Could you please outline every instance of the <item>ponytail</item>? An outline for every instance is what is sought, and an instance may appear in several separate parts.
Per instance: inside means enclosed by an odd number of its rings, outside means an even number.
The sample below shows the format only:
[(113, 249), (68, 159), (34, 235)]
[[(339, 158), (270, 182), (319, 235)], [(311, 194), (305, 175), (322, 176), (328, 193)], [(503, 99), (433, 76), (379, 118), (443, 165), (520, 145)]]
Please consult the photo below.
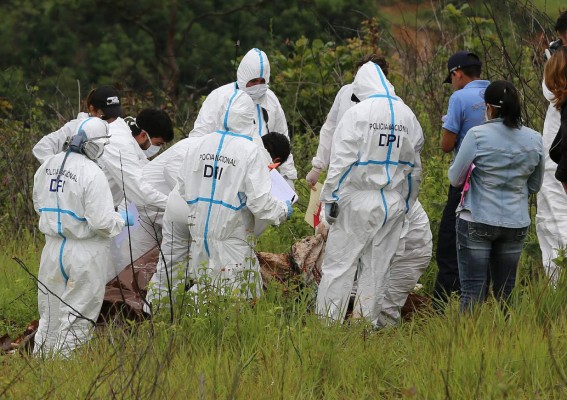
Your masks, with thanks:
[(521, 104), (519, 94), (516, 88), (510, 81), (494, 81), (488, 86), (485, 92), (485, 102), (493, 106), (496, 111), (496, 115), (494, 117), (502, 118), (504, 125), (510, 128), (517, 129), (521, 128)]

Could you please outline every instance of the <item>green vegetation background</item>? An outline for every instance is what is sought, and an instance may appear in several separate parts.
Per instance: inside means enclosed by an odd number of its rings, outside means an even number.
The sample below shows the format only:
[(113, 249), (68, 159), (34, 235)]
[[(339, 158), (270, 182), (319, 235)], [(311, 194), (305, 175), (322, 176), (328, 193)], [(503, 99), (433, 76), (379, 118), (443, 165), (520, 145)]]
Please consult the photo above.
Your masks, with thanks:
[[(441, 121), (451, 89), (441, 84), (446, 72), (446, 60), (452, 52), (466, 47), (482, 55), (486, 79), (510, 79), (520, 88), (524, 102), (524, 122), (540, 132), (547, 104), (540, 92), (543, 46), (554, 37), (551, 30), (562, 1), (412, 1), (296, 0), (277, 2), (236, 0), (191, 2), (165, 1), (10, 0), (0, 3), (0, 171), (0, 241), (0, 334), (18, 335), (37, 314), (35, 283), (10, 257), (18, 256), (36, 273), (43, 241), (31, 200), (33, 175), (38, 166), (30, 148), (44, 135), (54, 130), (79, 111), (81, 100), (92, 86), (114, 84), (121, 88), (128, 115), (148, 106), (164, 107), (175, 119), (178, 140), (189, 132), (203, 97), (213, 89), (234, 79), (239, 58), (252, 46), (267, 51), (272, 68), (271, 87), (277, 93), (287, 116), (297, 167), (301, 178), (307, 173), (318, 142), (318, 132), (340, 86), (352, 81), (355, 62), (370, 51), (382, 54), (390, 60), (390, 77), (398, 93), (415, 112), (427, 137), (423, 152), (424, 176), (420, 197), (436, 234), (448, 186), (446, 172), (451, 158), (438, 148)], [(566, 286), (563, 280), (554, 291), (542, 277), (541, 257), (533, 226), (522, 257), (515, 304), (507, 319), (491, 301), (471, 317), (459, 318), (453, 301), (446, 316), (421, 315), (397, 328), (373, 333), (364, 323), (326, 327), (311, 314), (313, 290), (273, 286), (255, 306), (207, 294), (178, 311), (173, 322), (164, 317), (141, 325), (109, 328), (71, 360), (38, 360), (20, 356), (1, 356), (0, 398), (406, 398), (565, 398), (567, 394)], [(304, 180), (296, 183), (301, 199), (290, 222), (261, 236), (258, 250), (287, 253), (295, 240), (313, 233), (302, 217), (309, 197)], [(421, 280), (429, 293), (436, 271), (434, 258)], [(194, 307), (194, 302), (207, 299), (206, 306)]]

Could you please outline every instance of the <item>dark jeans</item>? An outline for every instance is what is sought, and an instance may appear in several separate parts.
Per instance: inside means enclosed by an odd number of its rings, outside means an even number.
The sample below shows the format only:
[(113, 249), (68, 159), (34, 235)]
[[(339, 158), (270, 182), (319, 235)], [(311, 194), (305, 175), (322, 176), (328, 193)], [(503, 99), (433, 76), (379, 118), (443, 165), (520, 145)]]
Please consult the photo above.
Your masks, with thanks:
[(456, 242), (456, 210), (460, 201), (462, 188), (456, 188), (449, 185), (448, 197), (439, 226), (436, 258), (439, 271), (436, 280), (433, 295), (434, 301), (434, 305), (439, 309), (443, 308), (452, 292), (460, 293), (459, 269), (458, 268)]
[(457, 219), (457, 249), (461, 288), (460, 311), (467, 311), (472, 309), (474, 305), (485, 300), (487, 291), (487, 280), (489, 271), (495, 297), (504, 302), (507, 301), (515, 284), (517, 266), (520, 258), (524, 241), (529, 227), (521, 228), (510, 228), (500, 227)]

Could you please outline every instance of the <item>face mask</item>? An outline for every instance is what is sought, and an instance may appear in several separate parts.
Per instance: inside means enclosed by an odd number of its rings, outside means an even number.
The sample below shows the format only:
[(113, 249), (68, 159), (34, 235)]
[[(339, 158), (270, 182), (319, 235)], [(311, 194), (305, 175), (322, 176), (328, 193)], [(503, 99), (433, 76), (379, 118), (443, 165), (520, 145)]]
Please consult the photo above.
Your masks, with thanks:
[(268, 88), (268, 84), (256, 84), (258, 85), (251, 86), (244, 89), (247, 94), (255, 101), (257, 101), (261, 99), (266, 93)]
[(486, 106), (484, 110), (484, 121), (488, 121), (489, 120), (488, 115), (488, 106)]
[(150, 145), (147, 149), (143, 150), (145, 155), (146, 155), (146, 158), (150, 158), (159, 152), (161, 148), (160, 146), (153, 145), (150, 137), (148, 133), (146, 132), (147, 141), (151, 144)]
[(144, 150), (144, 152), (146, 156), (146, 158), (150, 158), (159, 152), (161, 148), (162, 147), (158, 146), (152, 144), (149, 148)]

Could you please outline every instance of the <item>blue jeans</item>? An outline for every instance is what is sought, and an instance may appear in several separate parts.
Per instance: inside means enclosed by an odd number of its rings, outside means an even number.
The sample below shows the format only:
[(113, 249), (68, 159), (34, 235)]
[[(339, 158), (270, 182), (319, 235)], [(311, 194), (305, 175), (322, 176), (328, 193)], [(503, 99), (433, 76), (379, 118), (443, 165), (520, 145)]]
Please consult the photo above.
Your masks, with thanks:
[(487, 277), (490, 272), (494, 295), (501, 301), (506, 302), (515, 284), (517, 267), (528, 228), (507, 228), (466, 221), (458, 218), (456, 226), (457, 234), (457, 248), (459, 272), (461, 287), (460, 312), (468, 311), (476, 304), (485, 300), (487, 291)]

